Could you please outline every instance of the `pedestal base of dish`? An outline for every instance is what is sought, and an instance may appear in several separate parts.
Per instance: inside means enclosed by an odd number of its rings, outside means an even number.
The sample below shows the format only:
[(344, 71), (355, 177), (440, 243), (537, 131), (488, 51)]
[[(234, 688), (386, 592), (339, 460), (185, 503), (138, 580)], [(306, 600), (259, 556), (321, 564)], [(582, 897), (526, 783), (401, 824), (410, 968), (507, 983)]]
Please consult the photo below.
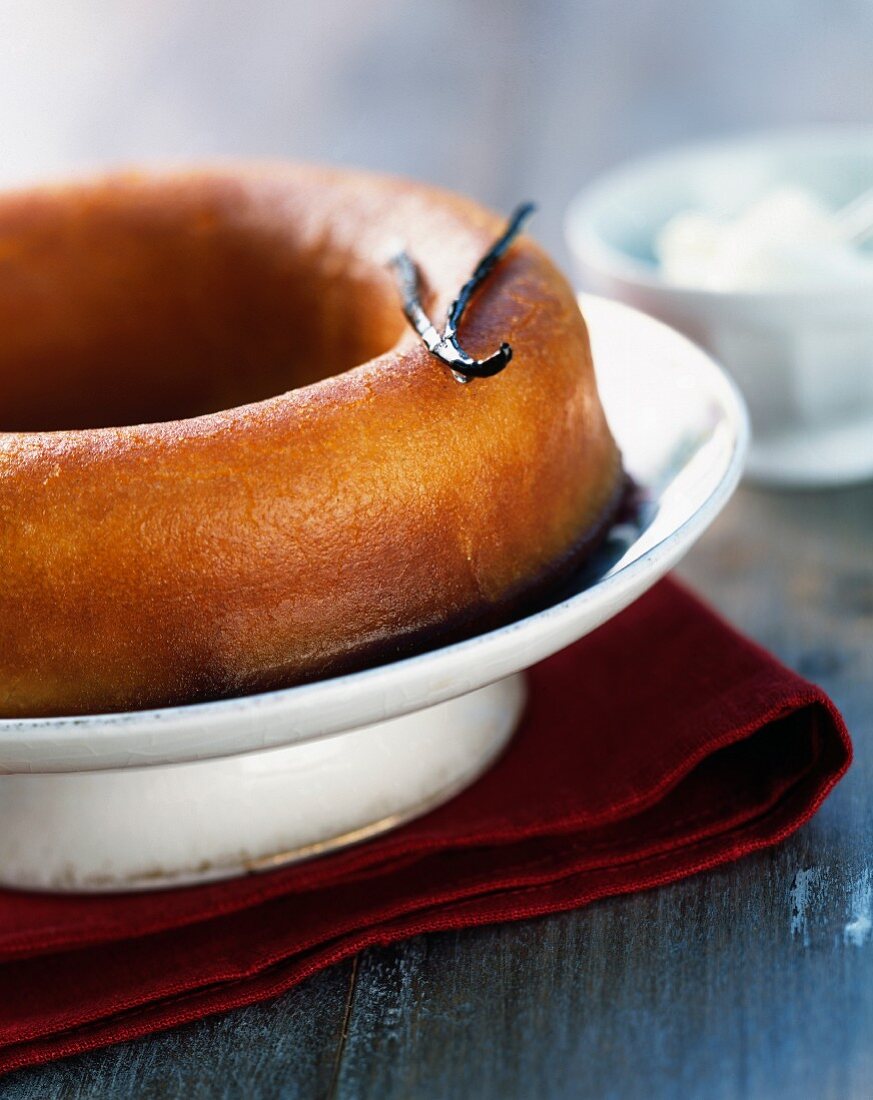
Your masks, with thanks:
[(862, 412), (854, 417), (824, 425), (800, 425), (780, 432), (756, 433), (750, 448), (746, 469), (747, 478), (762, 485), (783, 488), (826, 488), (852, 484), (873, 479), (873, 413)]
[(76, 891), (126, 891), (196, 883), (266, 870), (342, 848), (389, 830), (440, 805), (476, 779), (499, 755), (519, 723), (525, 695), (523, 674), (517, 674), (458, 698), (374, 725), (273, 750), (189, 763), (106, 770), (0, 776), (0, 884), (16, 888)]

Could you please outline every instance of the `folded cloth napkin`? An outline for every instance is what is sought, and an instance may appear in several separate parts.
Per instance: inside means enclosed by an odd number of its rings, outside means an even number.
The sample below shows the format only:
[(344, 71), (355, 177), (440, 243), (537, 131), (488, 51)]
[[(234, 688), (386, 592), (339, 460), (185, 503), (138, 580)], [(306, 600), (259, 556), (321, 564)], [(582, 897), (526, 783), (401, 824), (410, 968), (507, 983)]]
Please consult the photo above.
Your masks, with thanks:
[(667, 580), (602, 629), (530, 671), (530, 703), (520, 731), (502, 758), (481, 780), (443, 807), (394, 832), (334, 855), (266, 874), (201, 887), (141, 894), (87, 897), (0, 892), (0, 1072), (125, 1040), (278, 994), (322, 968), (374, 944), (385, 944), (423, 932), (532, 917), (582, 905), (595, 899), (663, 884), (781, 841), (810, 817), (849, 765), (852, 748), (841, 718), (827, 697), (735, 632), (677, 583)]

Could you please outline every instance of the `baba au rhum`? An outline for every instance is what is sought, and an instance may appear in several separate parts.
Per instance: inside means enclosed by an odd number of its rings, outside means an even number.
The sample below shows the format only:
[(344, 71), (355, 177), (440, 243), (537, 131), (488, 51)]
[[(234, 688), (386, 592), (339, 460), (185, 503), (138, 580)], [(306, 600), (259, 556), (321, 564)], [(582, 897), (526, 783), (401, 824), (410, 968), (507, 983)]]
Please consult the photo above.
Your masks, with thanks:
[(469, 305), (460, 331), (465, 351), (486, 356), (507, 341), (513, 361), (495, 377), (460, 384), (406, 324), (388, 257), (398, 241), (416, 259), (429, 316), (440, 318), (502, 228), (502, 220), (466, 199), (426, 186), (365, 173), (284, 165), (119, 176), (10, 194), (0, 204), (0, 717), (68, 715), (182, 704), (291, 685), (396, 658), (497, 625), (527, 608), (589, 551), (617, 509), (624, 485), (620, 457), (598, 399), (586, 329), (572, 291), (545, 253), (527, 236), (514, 241)]

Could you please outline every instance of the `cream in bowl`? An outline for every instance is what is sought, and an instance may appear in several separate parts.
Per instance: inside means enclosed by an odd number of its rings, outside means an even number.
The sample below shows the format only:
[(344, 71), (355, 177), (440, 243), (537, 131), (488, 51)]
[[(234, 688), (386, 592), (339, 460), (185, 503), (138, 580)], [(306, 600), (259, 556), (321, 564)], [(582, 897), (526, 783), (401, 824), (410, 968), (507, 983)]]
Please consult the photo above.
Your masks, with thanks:
[(797, 186), (783, 185), (770, 189), (732, 217), (717, 217), (696, 208), (675, 214), (655, 236), (654, 251), (662, 277), (671, 284), (715, 291), (832, 290), (839, 288), (854, 289), (862, 285), (873, 289), (873, 251), (864, 247), (868, 235), (873, 237), (873, 191), (867, 192), (846, 207), (834, 211), (812, 191)]
[(873, 129), (820, 128), (714, 142), (657, 156), (614, 171), (585, 188), (572, 203), (565, 228), (580, 278), (587, 287), (631, 303), (685, 331), (723, 361), (742, 387), (751, 409), (754, 436), (747, 471), (759, 480), (786, 485), (826, 485), (873, 477), (873, 243), (869, 232), (873, 214)]

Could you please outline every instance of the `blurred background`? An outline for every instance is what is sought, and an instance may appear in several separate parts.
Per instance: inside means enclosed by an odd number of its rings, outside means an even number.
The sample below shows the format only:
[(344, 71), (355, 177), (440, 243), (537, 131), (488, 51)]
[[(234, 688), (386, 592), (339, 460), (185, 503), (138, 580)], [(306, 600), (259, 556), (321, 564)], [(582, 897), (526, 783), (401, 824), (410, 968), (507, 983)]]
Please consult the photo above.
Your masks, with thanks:
[(277, 156), (359, 165), (414, 176), (461, 190), (505, 211), (528, 196), (541, 204), (531, 231), (566, 265), (561, 219), (573, 192), (594, 174), (624, 158), (689, 139), (790, 123), (872, 121), (873, 3), (867, 0), (408, 0), (4, 0), (0, 6), (0, 185), (137, 160), (186, 161), (222, 156)]

